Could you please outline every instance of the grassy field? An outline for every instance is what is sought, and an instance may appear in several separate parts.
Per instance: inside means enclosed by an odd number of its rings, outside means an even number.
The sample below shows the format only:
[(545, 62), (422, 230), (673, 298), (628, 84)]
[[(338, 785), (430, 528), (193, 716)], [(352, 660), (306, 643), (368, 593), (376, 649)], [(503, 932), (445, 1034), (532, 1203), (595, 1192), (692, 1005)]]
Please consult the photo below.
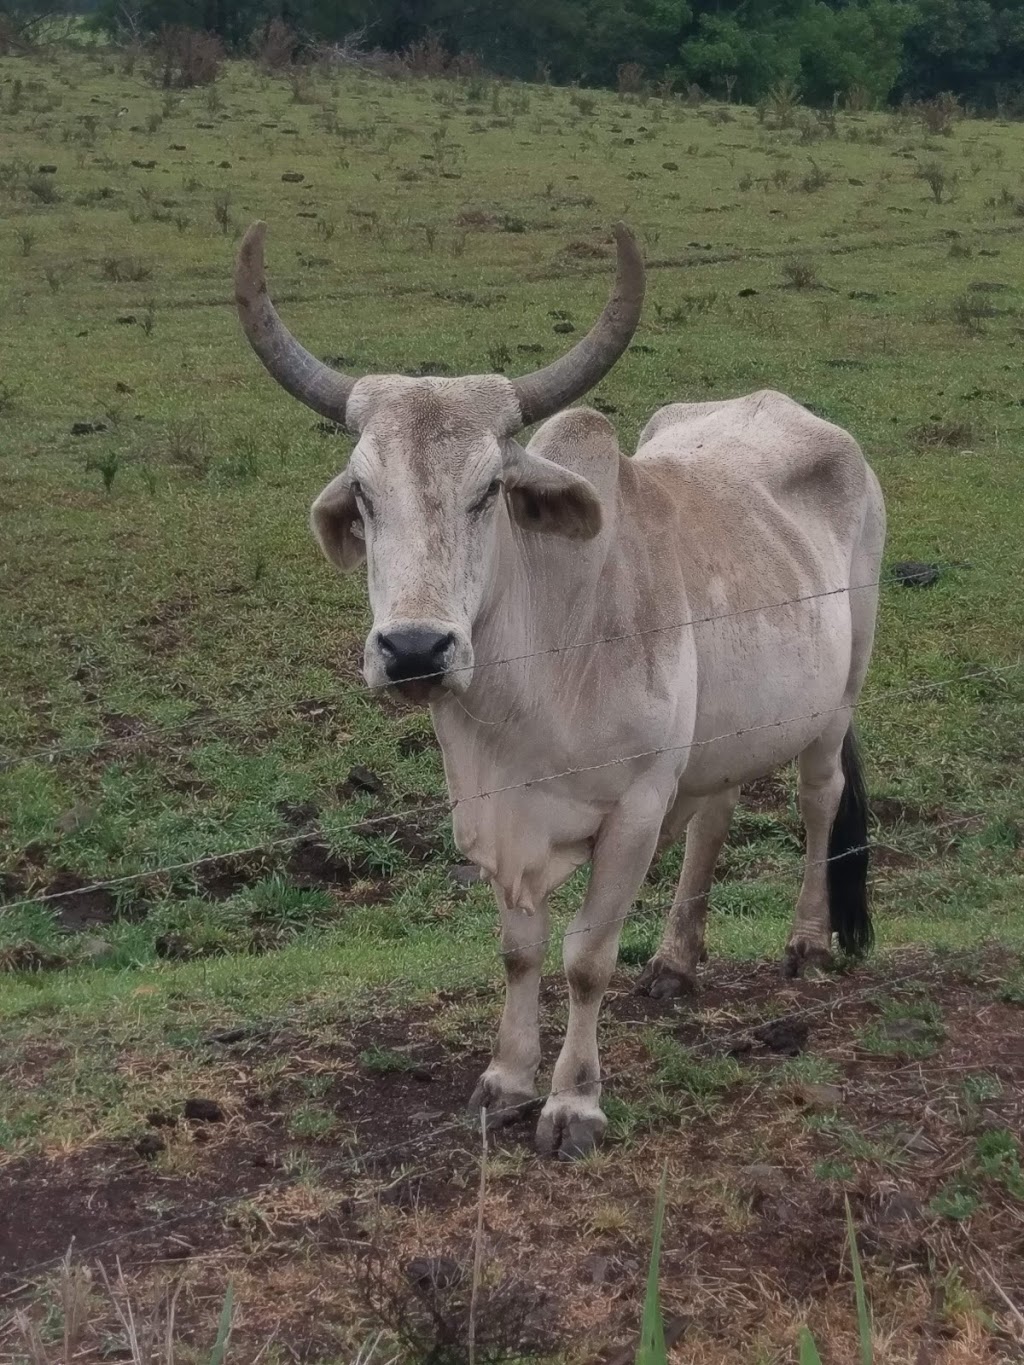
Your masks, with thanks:
[[(536, 368), (588, 327), (608, 291), (610, 223), (622, 216), (640, 233), (651, 268), (646, 319), (630, 352), (595, 394), (627, 449), (660, 403), (780, 388), (855, 434), (882, 480), (891, 516), (888, 561), (923, 560), (941, 567), (933, 588), (887, 587), (860, 721), (876, 815), (876, 958), (850, 976), (779, 987), (766, 964), (781, 952), (801, 862), (789, 774), (759, 785), (738, 815), (713, 902), (707, 991), (695, 1008), (633, 1000), (629, 978), (653, 949), (680, 855), (665, 855), (629, 922), (605, 1031), (611, 1142), (572, 1172), (539, 1164), (519, 1130), (489, 1160), (480, 1360), (509, 1354), (586, 1360), (636, 1331), (657, 1169), (670, 1161), (664, 1300), (684, 1325), (674, 1358), (688, 1362), (793, 1360), (797, 1327), (809, 1320), (836, 1361), (855, 1358), (853, 1300), (843, 1258), (843, 1193), (855, 1204), (883, 1361), (1013, 1359), (1024, 1280), (1019, 1248), (1024, 919), (1022, 603), (1024, 155), (1019, 126), (963, 120), (937, 136), (911, 115), (763, 111), (488, 82), (387, 81), (360, 73), (270, 79), (239, 63), (208, 89), (164, 93), (111, 53), (0, 60), (0, 241), (4, 344), (0, 391), (0, 743), (0, 1183), (16, 1193), (0, 1212), (0, 1359), (23, 1349), (8, 1308), (27, 1306), (55, 1344), (68, 1314), (52, 1264), (75, 1238), (77, 1266), (120, 1255), (127, 1292), (148, 1303), (172, 1269), (182, 1274), (180, 1361), (206, 1359), (227, 1282), (236, 1295), (234, 1360), (342, 1362), (377, 1340), (375, 1359), (430, 1358), (433, 1330), (464, 1340), (465, 1266), (476, 1228), (476, 1137), (455, 1120), (488, 1051), (500, 990), (490, 891), (456, 883), (439, 758), (426, 715), (365, 694), (358, 669), (367, 618), (363, 582), (332, 575), (306, 532), (308, 504), (345, 461), (348, 444), (271, 384), (240, 337), (229, 292), (236, 238), (254, 217), (268, 219), (270, 289), (290, 327), (311, 349), (351, 370), (450, 373)], [(79, 1359), (99, 1359), (119, 1330), (110, 1297), (66, 1272), (86, 1318)], [(797, 1010), (811, 1021), (795, 1057), (750, 1039), (758, 1025)], [(552, 945), (548, 1043), (566, 1008)], [(181, 1110), (195, 1098), (216, 1100), (224, 1122)], [(577, 878), (557, 898), (563, 917), (581, 892)]]

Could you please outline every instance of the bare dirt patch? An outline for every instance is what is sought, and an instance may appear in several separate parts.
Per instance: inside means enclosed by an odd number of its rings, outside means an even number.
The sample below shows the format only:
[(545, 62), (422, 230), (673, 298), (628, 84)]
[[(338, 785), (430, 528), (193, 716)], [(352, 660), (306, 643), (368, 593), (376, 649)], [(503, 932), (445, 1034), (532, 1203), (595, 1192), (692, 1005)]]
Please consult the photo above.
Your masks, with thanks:
[[(844, 1197), (849, 1196), (878, 1313), (896, 1312), (892, 1360), (912, 1360), (923, 1343), (946, 1347), (979, 1330), (977, 1316), (934, 1308), (950, 1274), (997, 1325), (1002, 1311), (990, 1275), (1018, 1302), (1024, 1293), (1018, 1229), (1024, 1208), (1019, 1156), (994, 1163), (977, 1156), (991, 1133), (1018, 1155), (1024, 1120), (1024, 1048), (1019, 1007), (999, 999), (1006, 962), (980, 959), (953, 968), (901, 958), (899, 965), (783, 985), (770, 967), (714, 964), (696, 1009), (636, 997), (624, 975), (610, 993), (602, 1033), (610, 1139), (598, 1159), (569, 1169), (533, 1155), (531, 1118), (495, 1136), (485, 1204), (485, 1252), (496, 1317), (518, 1322), (522, 1352), (589, 1342), (594, 1349), (629, 1340), (638, 1325), (656, 1174), (667, 1161), (670, 1182), (662, 1281), (666, 1312), (684, 1318), (680, 1360), (740, 1360), (766, 1332), (780, 1349), (800, 1323), (824, 1314), (839, 1334), (854, 1330), (844, 1247)], [(82, 1258), (116, 1253), (141, 1284), (154, 1262), (243, 1268), (259, 1311), (245, 1316), (240, 1331), (300, 1334), (303, 1360), (329, 1359), (322, 1332), (406, 1315), (413, 1335), (430, 1329), (414, 1267), (444, 1259), (458, 1283), (471, 1258), (476, 1216), (478, 1134), (461, 1110), (489, 1051), (498, 998), (489, 989), (439, 993), (429, 1005), (340, 1024), (328, 1034), (267, 1023), (212, 1036), (194, 1062), (210, 1081), (160, 1115), (139, 1115), (138, 1130), (61, 1156), (23, 1158), (3, 1168), (3, 1180), (19, 1197), (0, 1206), (0, 1289), (15, 1289), (74, 1239)], [(310, 1334), (301, 1305), (273, 1287), (315, 1276), (317, 1263), (344, 1277), (346, 1294), (327, 1294), (317, 1333)], [(546, 1061), (557, 1051), (565, 991), (554, 979), (544, 988)], [(998, 1327), (971, 1337), (975, 1360), (1000, 1359), (1004, 1340)], [(197, 1115), (196, 1095), (224, 1115), (216, 1124)], [(454, 1321), (465, 1306), (457, 1293), (446, 1291)]]

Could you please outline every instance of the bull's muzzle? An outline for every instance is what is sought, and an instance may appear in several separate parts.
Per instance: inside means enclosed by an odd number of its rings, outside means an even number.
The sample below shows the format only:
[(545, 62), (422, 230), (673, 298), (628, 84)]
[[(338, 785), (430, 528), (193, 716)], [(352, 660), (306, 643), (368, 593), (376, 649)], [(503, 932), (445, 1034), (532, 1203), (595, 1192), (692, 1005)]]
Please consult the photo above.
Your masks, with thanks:
[(472, 648), (461, 632), (439, 623), (393, 623), (372, 630), (366, 642), (364, 672), (370, 687), (392, 687), (409, 700), (419, 702), (436, 700), (447, 691), (463, 691), (468, 683), (472, 664)]

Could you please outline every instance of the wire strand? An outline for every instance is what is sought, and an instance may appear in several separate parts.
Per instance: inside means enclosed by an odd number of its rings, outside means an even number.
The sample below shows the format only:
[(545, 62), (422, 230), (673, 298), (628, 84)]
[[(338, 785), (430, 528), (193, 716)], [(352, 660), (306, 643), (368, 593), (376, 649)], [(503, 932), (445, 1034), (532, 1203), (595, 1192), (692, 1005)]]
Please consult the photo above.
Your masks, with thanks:
[[(669, 753), (679, 753), (753, 733), (847, 712), (896, 697), (949, 687), (981, 677), (998, 676), (1022, 667), (1023, 656), (1011, 664), (981, 669), (950, 679), (889, 689), (867, 700), (750, 727), (679, 745), (669, 745), (636, 752), (594, 764), (576, 766), (447, 801), (442, 800), (417, 808), (417, 814), (445, 811), (452, 813), (461, 805), (591, 772)], [(40, 904), (130, 884), (215, 863), (295, 845), (316, 837), (308, 832), (302, 833), (142, 871), (96, 881), (87, 885), (38, 895), (0, 904), (0, 915), (35, 904)], [(406, 812), (391, 812), (379, 816), (366, 818), (338, 828), (335, 833), (356, 832), (369, 826), (390, 823)]]
[[(898, 575), (888, 575), (870, 583), (846, 586), (723, 613), (691, 618), (662, 625), (559, 645), (447, 670), (448, 674), (491, 669), (510, 664), (642, 638), (646, 636), (695, 627), (853, 592), (864, 591), (906, 581)], [(0, 757), (0, 771), (34, 761), (53, 761), (66, 755), (88, 753), (136, 743), (149, 738), (167, 737), (215, 726), (225, 721), (258, 720), (273, 712), (272, 708), (252, 713), (236, 713), (227, 717), (211, 716), (196, 716), (170, 726), (153, 725), (122, 736), (108, 736), (100, 740), (64, 745), (45, 746), (22, 755)], [(381, 687), (364, 686), (353, 690), (355, 695), (374, 695), (391, 690), (392, 683)], [(431, 681), (443, 677), (445, 673), (433, 672), (403, 680), (407, 682)]]

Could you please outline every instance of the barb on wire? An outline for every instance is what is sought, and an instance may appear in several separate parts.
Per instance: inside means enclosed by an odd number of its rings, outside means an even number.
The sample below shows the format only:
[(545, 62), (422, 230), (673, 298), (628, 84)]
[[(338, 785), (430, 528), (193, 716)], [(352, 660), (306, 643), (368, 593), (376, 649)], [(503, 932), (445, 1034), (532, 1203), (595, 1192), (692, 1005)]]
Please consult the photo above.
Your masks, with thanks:
[[(949, 687), (977, 678), (1001, 675), (1021, 667), (1024, 661), (1023, 655), (1011, 664), (984, 668), (950, 679), (889, 689), (869, 699), (744, 728), (684, 744), (662, 746), (587, 765), (580, 765), (446, 801), (442, 800), (420, 808), (420, 813), (446, 811), (451, 814), (461, 805), (514, 791), (669, 753), (680, 753), (749, 734), (819, 719), (901, 696)], [(198, 867), (293, 845), (310, 839), (309, 832), (303, 833), (156, 868), (95, 882), (84, 887), (45, 893), (0, 905), (0, 914), (24, 907), (194, 869)], [(339, 827), (339, 833), (365, 829), (368, 825), (388, 823), (396, 818), (396, 812), (392, 812)]]
[[(897, 575), (886, 575), (870, 583), (845, 586), (723, 613), (690, 618), (657, 626), (548, 647), (499, 659), (458, 667), (447, 672), (481, 671), (528, 660), (576, 651), (704, 625), (829, 597), (876, 588), (902, 581)], [(129, 734), (73, 744), (48, 746), (17, 756), (0, 756), (0, 770), (35, 761), (53, 761), (66, 755), (87, 753), (133, 743), (149, 738), (164, 737), (212, 727), (226, 720), (258, 720), (263, 713), (258, 711), (250, 715), (243, 713), (228, 717), (194, 716), (174, 725), (145, 727)], [(411, 678), (405, 682), (430, 681), (445, 675), (434, 671)], [(389, 690), (390, 685), (378, 688), (362, 687), (355, 689), (357, 694), (372, 694)]]

